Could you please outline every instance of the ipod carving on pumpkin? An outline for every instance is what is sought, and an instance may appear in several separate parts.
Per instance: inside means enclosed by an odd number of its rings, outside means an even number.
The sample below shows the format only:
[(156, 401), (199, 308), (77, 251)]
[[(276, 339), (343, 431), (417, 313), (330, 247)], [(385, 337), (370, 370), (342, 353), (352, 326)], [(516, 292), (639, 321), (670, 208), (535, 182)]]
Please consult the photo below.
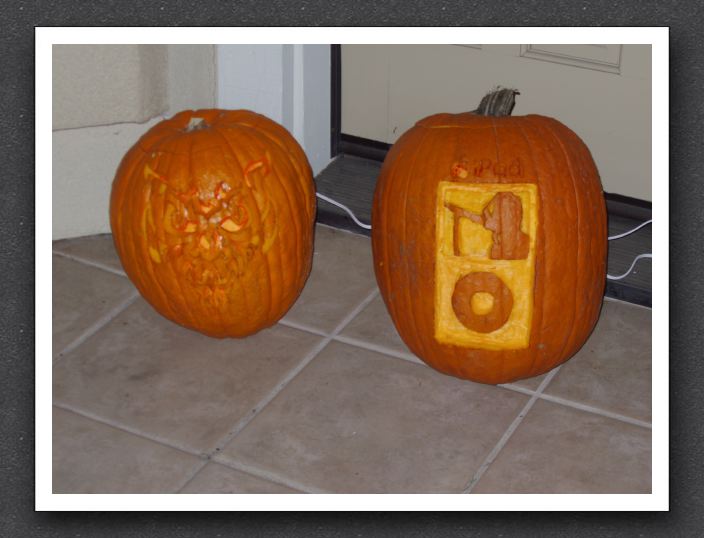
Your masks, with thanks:
[(439, 342), (465, 347), (496, 350), (528, 348), (532, 320), (535, 265), (535, 243), (537, 223), (537, 185), (528, 183), (461, 183), (450, 181), (443, 181), (438, 184), (436, 234), (435, 308), (435, 337)]

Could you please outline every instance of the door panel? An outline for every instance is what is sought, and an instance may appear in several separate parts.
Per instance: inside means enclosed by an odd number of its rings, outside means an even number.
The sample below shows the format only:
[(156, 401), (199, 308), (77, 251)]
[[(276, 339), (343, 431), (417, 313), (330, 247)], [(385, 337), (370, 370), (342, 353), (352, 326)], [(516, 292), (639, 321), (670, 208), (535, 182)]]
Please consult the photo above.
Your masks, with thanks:
[(517, 88), (520, 92), (513, 115), (536, 113), (557, 118), (577, 133), (590, 148), (600, 172), (605, 191), (651, 201), (651, 51), (649, 45), (342, 45), (342, 133), (392, 143), (419, 119), (436, 112), (460, 112), (474, 109), (484, 94), (496, 85)]
[(537, 45), (521, 45), (521, 56), (541, 60), (608, 72), (620, 74), (620, 69), (622, 45), (591, 44), (585, 45), (557, 45), (553, 44)]

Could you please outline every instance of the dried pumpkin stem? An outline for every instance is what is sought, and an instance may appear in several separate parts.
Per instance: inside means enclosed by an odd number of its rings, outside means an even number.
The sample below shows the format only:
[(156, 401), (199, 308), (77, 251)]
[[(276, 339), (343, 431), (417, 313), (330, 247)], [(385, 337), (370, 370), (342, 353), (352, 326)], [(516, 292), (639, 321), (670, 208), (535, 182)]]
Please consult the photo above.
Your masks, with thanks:
[(200, 117), (191, 117), (188, 124), (186, 128), (186, 132), (191, 132), (196, 130), (205, 128), (206, 126), (204, 118)]
[(499, 117), (504, 116), (510, 116), (515, 104), (515, 96), (521, 93), (516, 90), (508, 88), (502, 88), (498, 87), (483, 97), (478, 108), (473, 112), (478, 115)]

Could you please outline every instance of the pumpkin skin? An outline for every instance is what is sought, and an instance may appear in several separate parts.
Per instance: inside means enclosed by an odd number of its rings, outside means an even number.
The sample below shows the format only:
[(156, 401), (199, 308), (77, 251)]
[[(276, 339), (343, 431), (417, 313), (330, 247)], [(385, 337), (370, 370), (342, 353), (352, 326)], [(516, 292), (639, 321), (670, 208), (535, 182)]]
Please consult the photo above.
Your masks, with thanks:
[(432, 367), (447, 374), (481, 383), (498, 384), (545, 373), (568, 359), (584, 344), (599, 316), (606, 279), (607, 229), (605, 204), (600, 178), (589, 150), (576, 134), (555, 119), (537, 115), (493, 117), (471, 113), (433, 115), (418, 122), (392, 146), (383, 164), (375, 192), (372, 214), (372, 242), (375, 272), (382, 297), (398, 331), (410, 350)]
[(157, 124), (141, 137), (122, 159), (113, 182), (110, 205), (110, 220), (115, 246), (126, 273), (144, 298), (161, 314), (176, 323), (214, 337), (244, 337), (273, 324), (285, 314), (299, 295), (311, 270), (316, 200), (311, 169), (303, 150), (284, 128), (266, 117), (247, 110), (205, 109), (181, 112)]

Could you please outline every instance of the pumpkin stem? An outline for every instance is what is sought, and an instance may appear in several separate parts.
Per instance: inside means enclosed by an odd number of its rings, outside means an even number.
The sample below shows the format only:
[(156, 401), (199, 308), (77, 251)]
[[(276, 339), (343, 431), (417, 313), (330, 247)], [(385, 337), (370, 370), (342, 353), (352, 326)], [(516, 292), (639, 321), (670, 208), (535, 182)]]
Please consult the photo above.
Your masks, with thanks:
[(200, 117), (191, 117), (187, 126), (186, 132), (189, 132), (200, 129), (205, 128), (206, 126), (204, 118)]
[(508, 88), (497, 87), (483, 97), (478, 108), (473, 112), (479, 115), (500, 117), (503, 116), (510, 116), (515, 104), (515, 95), (521, 94), (517, 90)]

